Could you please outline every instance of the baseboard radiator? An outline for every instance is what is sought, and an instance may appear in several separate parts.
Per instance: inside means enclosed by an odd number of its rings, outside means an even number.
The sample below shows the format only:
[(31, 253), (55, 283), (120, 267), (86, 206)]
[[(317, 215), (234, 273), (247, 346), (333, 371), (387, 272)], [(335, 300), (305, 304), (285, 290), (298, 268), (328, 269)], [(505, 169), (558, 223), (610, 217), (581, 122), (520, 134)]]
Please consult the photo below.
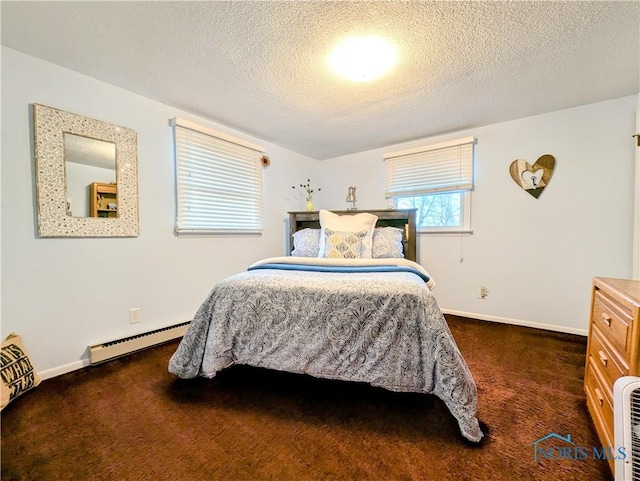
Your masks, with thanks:
[(89, 346), (90, 352), (90, 363), (91, 365), (100, 363), (169, 341), (184, 336), (191, 321), (189, 321), (179, 324), (116, 340), (100, 344)]

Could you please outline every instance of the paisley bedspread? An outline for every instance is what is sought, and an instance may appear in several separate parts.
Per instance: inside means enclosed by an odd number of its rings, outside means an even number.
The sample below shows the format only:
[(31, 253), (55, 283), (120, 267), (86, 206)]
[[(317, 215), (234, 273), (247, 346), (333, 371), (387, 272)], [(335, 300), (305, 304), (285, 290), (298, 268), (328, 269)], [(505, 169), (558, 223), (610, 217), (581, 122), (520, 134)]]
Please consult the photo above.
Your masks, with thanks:
[(182, 378), (214, 377), (217, 372), (233, 364), (243, 364), (327, 378), (369, 383), (394, 391), (430, 393), (442, 399), (458, 422), (462, 435), (474, 442), (479, 442), (483, 435), (476, 417), (477, 395), (474, 380), (456, 344), (434, 297), (420, 276), (408, 270), (376, 272), (354, 269), (342, 272), (293, 270), (268, 266), (232, 276), (218, 283), (197, 312), (188, 330), (169, 363), (169, 371)]

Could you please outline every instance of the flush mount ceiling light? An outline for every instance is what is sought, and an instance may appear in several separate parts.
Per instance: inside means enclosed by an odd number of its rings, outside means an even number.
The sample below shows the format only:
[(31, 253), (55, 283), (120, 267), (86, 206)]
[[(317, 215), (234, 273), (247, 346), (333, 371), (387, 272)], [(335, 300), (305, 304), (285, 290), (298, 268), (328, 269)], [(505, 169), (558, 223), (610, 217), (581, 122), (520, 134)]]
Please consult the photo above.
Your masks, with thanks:
[(359, 36), (348, 38), (338, 43), (329, 56), (329, 63), (332, 69), (341, 76), (350, 80), (358, 82), (365, 82), (378, 78), (392, 69), (397, 61), (397, 52), (395, 46), (388, 40), (379, 36)]

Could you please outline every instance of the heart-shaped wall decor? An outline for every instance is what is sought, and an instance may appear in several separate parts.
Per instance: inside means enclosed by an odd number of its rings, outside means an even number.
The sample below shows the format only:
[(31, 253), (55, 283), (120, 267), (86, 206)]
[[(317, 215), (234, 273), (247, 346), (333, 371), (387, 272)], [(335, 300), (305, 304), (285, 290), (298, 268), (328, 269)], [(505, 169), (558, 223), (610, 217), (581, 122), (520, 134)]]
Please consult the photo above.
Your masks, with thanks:
[(521, 159), (514, 160), (511, 164), (509, 170), (511, 176), (515, 183), (535, 198), (538, 198), (549, 183), (553, 174), (556, 163), (554, 156), (546, 154), (538, 158), (536, 162), (532, 165)]

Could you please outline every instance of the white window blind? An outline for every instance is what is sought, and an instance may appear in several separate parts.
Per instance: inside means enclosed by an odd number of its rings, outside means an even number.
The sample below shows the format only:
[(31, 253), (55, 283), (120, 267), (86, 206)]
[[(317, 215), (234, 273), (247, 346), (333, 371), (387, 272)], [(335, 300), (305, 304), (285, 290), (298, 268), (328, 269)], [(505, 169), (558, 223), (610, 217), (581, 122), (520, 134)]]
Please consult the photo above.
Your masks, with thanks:
[(386, 198), (421, 195), (445, 192), (473, 190), (473, 158), (475, 137), (469, 137), (461, 139), (403, 151), (384, 154), (386, 173), (386, 185), (385, 192)]
[(176, 231), (178, 235), (218, 233), (259, 233), (262, 229), (262, 200), (263, 182), (261, 157), (264, 151), (262, 147), (213, 131), (181, 119), (172, 119), (171, 123), (174, 128), (175, 161), (176, 165), (176, 198), (177, 202)]

